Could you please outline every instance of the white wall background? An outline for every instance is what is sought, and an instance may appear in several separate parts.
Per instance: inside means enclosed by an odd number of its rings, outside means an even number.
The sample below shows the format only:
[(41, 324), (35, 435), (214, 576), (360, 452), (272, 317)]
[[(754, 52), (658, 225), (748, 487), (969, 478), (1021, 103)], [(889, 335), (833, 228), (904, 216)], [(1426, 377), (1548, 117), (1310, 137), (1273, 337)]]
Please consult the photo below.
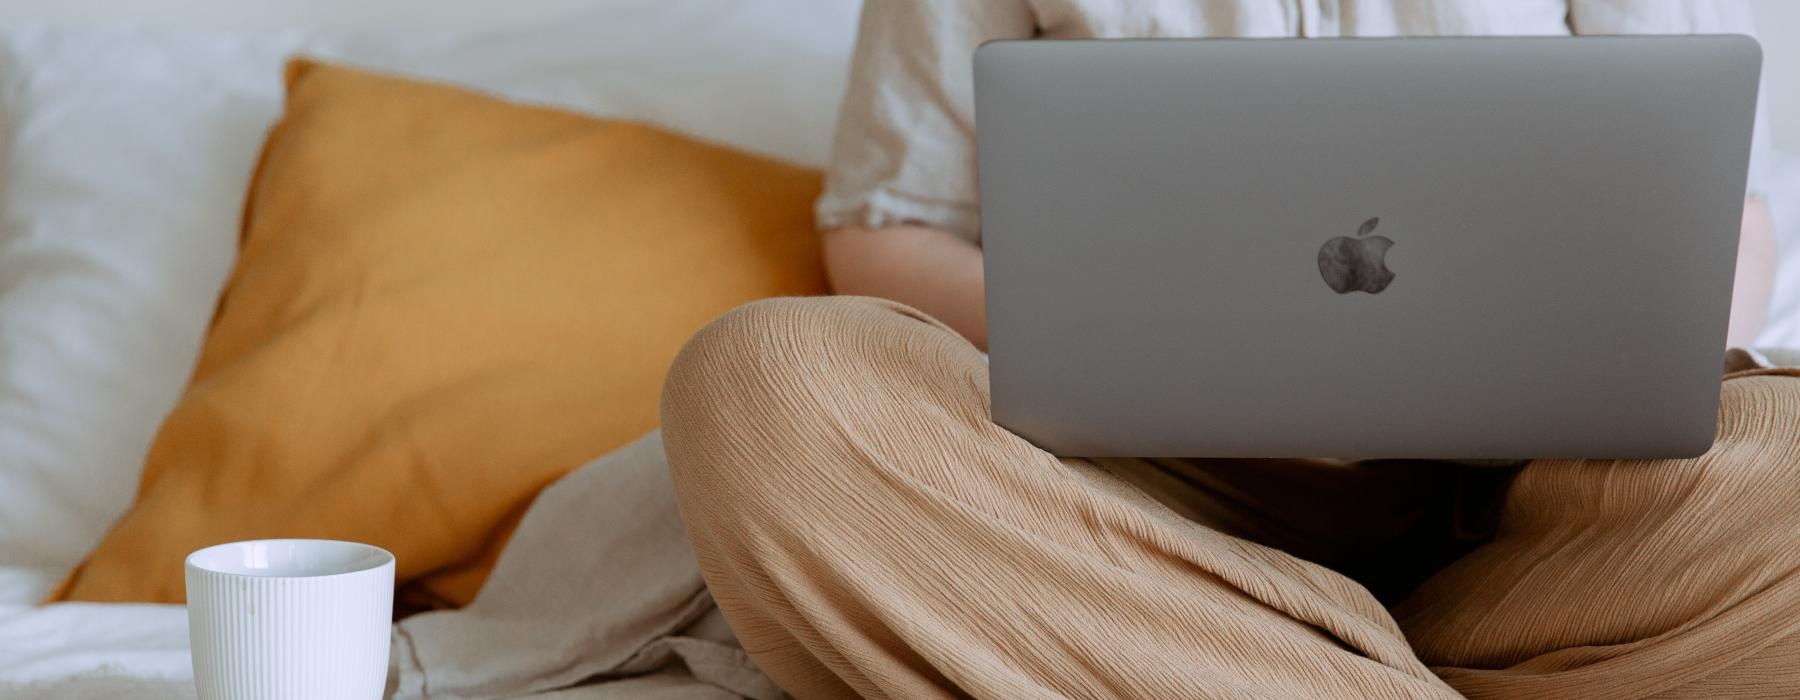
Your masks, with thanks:
[[(502, 25), (528, 25), (549, 20), (574, 8), (604, 4), (644, 4), (661, 0), (533, 0), (509, 2), (494, 0), (0, 0), (0, 23), (39, 20), (91, 23), (128, 22), (226, 29), (262, 29), (295, 27), (389, 31), (439, 31)], [(1800, 154), (1800, 0), (1751, 0), (1765, 51), (1765, 86), (1774, 142), (1784, 150)], [(795, 0), (739, 0), (746, 2), (789, 2)]]
[[(185, 0), (0, 0), (0, 23), (36, 19), (90, 23), (124, 22), (217, 29), (276, 29), (295, 28), (441, 31), (478, 27), (525, 25), (555, 17), (575, 8), (608, 5), (651, 4), (653, 0)], [(753, 2), (783, 2), (788, 0), (747, 0)]]
[(1800, 154), (1800, 0), (1751, 0), (1764, 50), (1765, 103), (1772, 123), (1771, 132), (1776, 146), (1787, 152)]

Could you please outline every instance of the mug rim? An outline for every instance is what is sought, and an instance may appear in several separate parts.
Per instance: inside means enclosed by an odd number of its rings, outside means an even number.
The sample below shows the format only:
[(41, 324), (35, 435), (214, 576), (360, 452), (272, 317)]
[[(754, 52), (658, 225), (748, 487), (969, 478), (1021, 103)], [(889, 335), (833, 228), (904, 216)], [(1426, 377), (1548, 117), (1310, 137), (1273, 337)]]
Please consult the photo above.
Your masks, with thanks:
[[(360, 542), (314, 538), (261, 538), (220, 543), (198, 549), (188, 554), (184, 559), (184, 566), (188, 571), (213, 576), (249, 579), (279, 580), (286, 579), (325, 579), (362, 574), (394, 566), (397, 558), (389, 551), (379, 546)], [(374, 555), (369, 563), (347, 570), (313, 574), (277, 574), (222, 570), (198, 563), (197, 558), (217, 550), (240, 547), (260, 543), (300, 543), (329, 546), (358, 548)]]

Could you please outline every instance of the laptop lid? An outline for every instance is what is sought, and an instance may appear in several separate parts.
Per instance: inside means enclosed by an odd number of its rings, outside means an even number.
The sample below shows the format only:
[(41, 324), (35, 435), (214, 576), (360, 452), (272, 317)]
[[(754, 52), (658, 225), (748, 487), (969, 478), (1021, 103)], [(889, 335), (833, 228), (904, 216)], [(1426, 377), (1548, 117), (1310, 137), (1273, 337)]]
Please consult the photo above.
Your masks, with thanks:
[(1760, 62), (1757, 43), (1743, 36), (1662, 37), (1019, 41), (984, 44), (975, 59), (978, 152), (994, 420), (1043, 448), (1067, 456), (1432, 458), (1667, 457), (1699, 454), (1713, 437)]

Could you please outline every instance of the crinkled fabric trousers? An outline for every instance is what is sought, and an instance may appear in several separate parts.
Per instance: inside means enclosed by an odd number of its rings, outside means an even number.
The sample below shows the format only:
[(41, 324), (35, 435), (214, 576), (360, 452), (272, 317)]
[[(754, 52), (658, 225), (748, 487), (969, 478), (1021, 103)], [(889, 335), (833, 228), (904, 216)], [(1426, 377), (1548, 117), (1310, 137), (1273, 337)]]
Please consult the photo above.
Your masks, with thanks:
[(1283, 698), (1475, 697), (1505, 698), (1800, 697), (1800, 371), (1762, 369), (1730, 373), (1724, 378), (1717, 444), (1698, 459), (1649, 461), (1538, 461), (1521, 468), (1498, 500), (1498, 524), (1488, 537), (1427, 568), (1392, 607), (1342, 571), (1361, 567), (1366, 579), (1442, 550), (1405, 533), (1450, 528), (1464, 516), (1438, 520), (1419, 504), (1459, 498), (1464, 480), (1440, 478), (1448, 465), (1380, 465), (1295, 461), (1088, 461), (1056, 458), (990, 422), (986, 363), (976, 349), (944, 326), (904, 306), (870, 298), (769, 299), (729, 312), (699, 333), (675, 361), (663, 396), (665, 440), (680, 507), (708, 586), (748, 653), (779, 685), (800, 698), (1278, 697)]

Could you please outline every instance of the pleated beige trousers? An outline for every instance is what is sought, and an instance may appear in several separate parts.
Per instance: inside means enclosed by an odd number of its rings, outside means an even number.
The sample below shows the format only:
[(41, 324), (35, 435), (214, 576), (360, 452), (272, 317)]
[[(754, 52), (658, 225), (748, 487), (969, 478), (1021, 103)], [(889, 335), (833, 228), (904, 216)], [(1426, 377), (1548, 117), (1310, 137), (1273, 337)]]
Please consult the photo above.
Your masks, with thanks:
[(729, 312), (699, 333), (675, 361), (663, 397), (665, 441), (682, 513), (709, 587), (746, 650), (773, 679), (799, 698), (1235, 698), (1479, 697), (1483, 698), (1800, 697), (1800, 372), (1762, 369), (1726, 375), (1717, 445), (1698, 460), (1540, 462), (1523, 467), (1507, 491), (1493, 538), (1434, 574), (1391, 611), (1352, 578), (1288, 552), (1331, 547), (1333, 535), (1386, 519), (1380, 509), (1432, 496), (1423, 474), (1397, 479), (1330, 463), (1209, 461), (1186, 467), (1126, 460), (1102, 463), (1054, 458), (989, 421), (986, 364), (975, 348), (936, 321), (900, 305), (860, 297), (766, 300)]

